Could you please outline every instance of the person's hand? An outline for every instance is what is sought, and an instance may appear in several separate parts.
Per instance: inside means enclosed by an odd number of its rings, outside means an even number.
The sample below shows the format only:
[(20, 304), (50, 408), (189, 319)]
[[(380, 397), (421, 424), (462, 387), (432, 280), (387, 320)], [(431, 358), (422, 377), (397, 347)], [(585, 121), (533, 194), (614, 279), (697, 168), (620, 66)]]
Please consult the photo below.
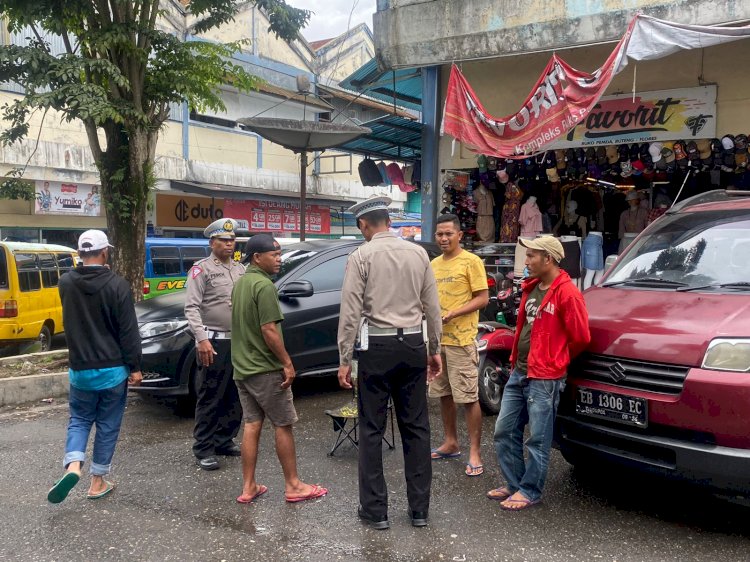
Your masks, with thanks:
[(292, 363), (290, 363), (283, 367), (283, 371), (284, 379), (281, 384), (281, 388), (284, 389), (288, 388), (292, 383), (296, 375), (294, 367)]
[(344, 389), (352, 389), (351, 369), (351, 365), (343, 365), (339, 367), (338, 374), (338, 378), (340, 386)]
[(199, 361), (199, 365), (207, 367), (213, 364), (213, 360), (215, 355), (217, 355), (210, 341), (207, 339), (203, 340), (197, 344), (197, 352)]
[(445, 324), (449, 322), (455, 318), (455, 316), (454, 311), (450, 311), (448, 312), (442, 316), (442, 323)]
[(428, 384), (434, 381), (441, 374), (442, 370), (442, 363), (440, 354), (436, 354), (428, 356), (428, 365), (427, 380)]
[(139, 386), (141, 383), (143, 378), (142, 373), (141, 371), (137, 371), (135, 372), (131, 372), (127, 380), (128, 380), (128, 384), (131, 386)]

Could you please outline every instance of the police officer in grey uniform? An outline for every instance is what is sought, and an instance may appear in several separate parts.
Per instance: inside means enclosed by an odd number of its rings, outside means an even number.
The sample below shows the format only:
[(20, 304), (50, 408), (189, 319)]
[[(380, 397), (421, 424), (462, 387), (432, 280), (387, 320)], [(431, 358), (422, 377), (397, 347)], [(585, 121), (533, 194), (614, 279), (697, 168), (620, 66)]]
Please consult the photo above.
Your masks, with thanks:
[(359, 518), (376, 529), (388, 529), (387, 493), (382, 464), (382, 439), (385, 429), (388, 400), (392, 399), (402, 440), (409, 507), (412, 524), (419, 527), (427, 525), (431, 482), (430, 433), (425, 384), (441, 373), (440, 342), (442, 331), (441, 312), (434, 274), (425, 250), (417, 245), (398, 238), (389, 231), (390, 221), (387, 209), (392, 201), (386, 197), (375, 197), (351, 207), (359, 228), (367, 241), (349, 256), (342, 292), (338, 339), (340, 357), (339, 380), (342, 387), (351, 388), (352, 357), (356, 355), (358, 364), (359, 452)]
[(240, 448), (233, 440), (240, 428), (242, 411), (233, 377), (231, 357), (231, 294), (235, 283), (245, 272), (244, 266), (233, 259), (235, 248), (235, 231), (237, 224), (236, 220), (224, 218), (213, 222), (205, 229), (204, 234), (210, 241), (212, 252), (209, 257), (194, 263), (188, 274), (184, 312), (196, 343), (197, 368), (196, 377), (197, 399), (196, 403), (193, 452), (197, 463), (203, 470), (214, 470), (219, 468), (217, 455), (240, 456)]

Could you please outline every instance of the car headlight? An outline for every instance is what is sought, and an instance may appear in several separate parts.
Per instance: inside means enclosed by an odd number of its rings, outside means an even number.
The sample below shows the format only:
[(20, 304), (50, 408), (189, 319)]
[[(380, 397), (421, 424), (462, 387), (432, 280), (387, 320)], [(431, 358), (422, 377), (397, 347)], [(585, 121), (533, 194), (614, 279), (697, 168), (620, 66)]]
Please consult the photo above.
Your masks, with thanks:
[(702, 364), (702, 368), (726, 371), (743, 372), (750, 372), (750, 339), (715, 339), (710, 342)]
[(144, 339), (151, 338), (177, 331), (185, 328), (189, 323), (185, 320), (170, 320), (168, 321), (148, 322), (139, 326), (139, 333), (141, 338)]

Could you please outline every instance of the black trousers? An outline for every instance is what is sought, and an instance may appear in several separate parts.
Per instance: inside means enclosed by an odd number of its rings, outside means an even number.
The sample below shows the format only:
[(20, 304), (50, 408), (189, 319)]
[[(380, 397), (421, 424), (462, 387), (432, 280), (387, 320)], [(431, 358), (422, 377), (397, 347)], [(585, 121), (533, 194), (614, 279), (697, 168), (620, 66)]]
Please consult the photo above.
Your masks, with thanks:
[(388, 400), (392, 398), (403, 447), (408, 502), (411, 510), (428, 512), (429, 506), (432, 471), (430, 452), (430, 432), (426, 392), (426, 376), (427, 356), (426, 349), (421, 333), (399, 337), (369, 337), (369, 351), (358, 352), (359, 461), (359, 482), (360, 504), (365, 511), (376, 517), (387, 516), (388, 508), (386, 483), (383, 472), (382, 451), (382, 439), (385, 431)]
[(193, 453), (198, 459), (214, 455), (216, 450), (230, 447), (239, 430), (241, 424), (242, 410), (233, 376), (231, 357), (231, 340), (211, 340), (216, 353), (213, 364), (209, 367), (198, 366), (196, 373), (197, 402), (196, 403)]

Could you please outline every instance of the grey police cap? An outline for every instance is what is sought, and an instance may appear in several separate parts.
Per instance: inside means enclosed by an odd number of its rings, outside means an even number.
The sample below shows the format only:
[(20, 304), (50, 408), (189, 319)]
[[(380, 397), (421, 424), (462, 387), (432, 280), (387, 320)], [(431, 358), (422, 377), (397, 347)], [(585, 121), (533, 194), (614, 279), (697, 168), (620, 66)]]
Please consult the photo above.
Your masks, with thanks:
[(235, 231), (239, 226), (236, 220), (229, 218), (221, 218), (223, 219), (218, 219), (210, 224), (204, 231), (204, 236), (207, 238), (211, 238), (217, 236), (236, 237)]

